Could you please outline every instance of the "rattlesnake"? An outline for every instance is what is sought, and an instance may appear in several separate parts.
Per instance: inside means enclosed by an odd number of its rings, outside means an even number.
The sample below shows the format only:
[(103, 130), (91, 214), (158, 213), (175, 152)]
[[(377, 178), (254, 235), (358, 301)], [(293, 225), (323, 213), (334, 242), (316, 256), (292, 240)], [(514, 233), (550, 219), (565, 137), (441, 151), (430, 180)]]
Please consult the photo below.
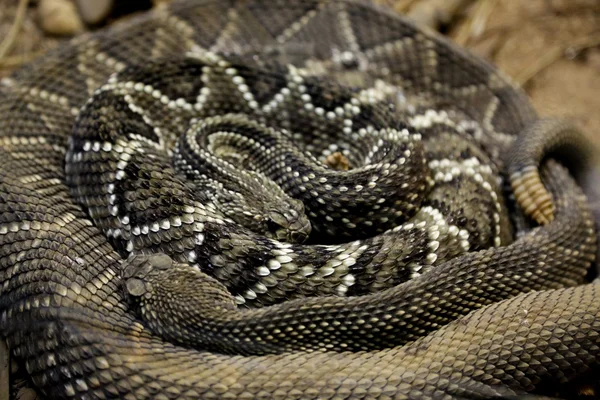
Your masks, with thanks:
[[(548, 382), (566, 382), (598, 366), (597, 283), (584, 284), (597, 250), (593, 217), (583, 193), (563, 167), (546, 155), (591, 154), (577, 130), (564, 123), (538, 120), (525, 96), (495, 69), (451, 44), (384, 9), (358, 1), (197, 1), (180, 1), (107, 30), (79, 38), (1, 81), (0, 119), (1, 147), (0, 186), (1, 333), (39, 391), (53, 398), (170, 398), (489, 397), (539, 390)], [(533, 227), (519, 209), (542, 225)]]

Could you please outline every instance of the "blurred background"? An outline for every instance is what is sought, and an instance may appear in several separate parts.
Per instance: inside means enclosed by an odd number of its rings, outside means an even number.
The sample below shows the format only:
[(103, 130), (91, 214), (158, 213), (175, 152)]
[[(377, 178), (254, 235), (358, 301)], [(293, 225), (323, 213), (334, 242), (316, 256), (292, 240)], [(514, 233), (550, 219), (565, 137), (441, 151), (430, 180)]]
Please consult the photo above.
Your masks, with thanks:
[[(600, 144), (600, 0), (374, 0), (448, 36), (453, 40), (495, 64), (526, 90), (539, 113), (546, 116), (563, 116), (571, 119), (596, 141)], [(0, 77), (5, 76), (20, 65), (36, 57), (66, 39), (88, 30), (94, 30), (170, 0), (0, 0)]]

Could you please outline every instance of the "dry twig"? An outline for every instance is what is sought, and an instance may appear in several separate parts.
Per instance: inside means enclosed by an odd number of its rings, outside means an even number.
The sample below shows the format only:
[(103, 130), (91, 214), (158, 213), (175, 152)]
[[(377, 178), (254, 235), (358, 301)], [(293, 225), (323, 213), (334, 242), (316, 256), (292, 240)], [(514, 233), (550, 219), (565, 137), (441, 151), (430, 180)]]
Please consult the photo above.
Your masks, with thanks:
[(468, 6), (473, 0), (422, 0), (417, 2), (410, 10), (407, 15), (417, 22), (421, 24), (437, 30), (441, 24), (448, 24), (458, 12)]
[(0, 68), (14, 68), (31, 61), (45, 53), (42, 49), (41, 51), (37, 51), (20, 54), (12, 56), (8, 56), (0, 59)]
[(600, 46), (600, 35), (586, 36), (569, 45), (557, 46), (548, 51), (533, 64), (523, 70), (520, 74), (515, 77), (515, 80), (519, 85), (524, 86), (530, 82), (536, 75), (556, 62), (566, 56), (572, 57), (578, 54), (582, 51), (589, 48)]
[(498, 0), (480, 0), (477, 4), (473, 14), (469, 17), (467, 21), (461, 28), (455, 38), (455, 41), (462, 46), (466, 46), (469, 41), (473, 38), (479, 37), (484, 32), (487, 22), (498, 2)]
[(398, 0), (396, 1), (392, 1), (391, 4), (393, 4), (393, 9), (397, 12), (404, 14), (406, 14), (411, 7), (414, 7), (412, 6), (420, 0)]
[(11, 51), (16, 39), (18, 33), (21, 29), (26, 13), (27, 7), (30, 0), (20, 0), (17, 9), (14, 21), (8, 33), (4, 39), (0, 44), (0, 59), (2, 59)]

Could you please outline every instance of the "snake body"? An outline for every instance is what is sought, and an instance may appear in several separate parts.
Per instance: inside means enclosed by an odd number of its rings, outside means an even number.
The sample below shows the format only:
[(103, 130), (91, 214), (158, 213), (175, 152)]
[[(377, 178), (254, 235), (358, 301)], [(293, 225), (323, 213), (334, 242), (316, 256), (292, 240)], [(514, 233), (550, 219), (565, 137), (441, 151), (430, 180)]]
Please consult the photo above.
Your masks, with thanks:
[(590, 153), (580, 134), (568, 125), (538, 119), (524, 95), (495, 69), (442, 39), (381, 8), (358, 1), (231, 1), (183, 0), (110, 29), (79, 38), (0, 82), (0, 218), (0, 331), (40, 392), (52, 398), (488, 398), (539, 390), (550, 382), (568, 382), (599, 367), (599, 285), (585, 282), (597, 253), (594, 219), (584, 194), (564, 167), (547, 156)]

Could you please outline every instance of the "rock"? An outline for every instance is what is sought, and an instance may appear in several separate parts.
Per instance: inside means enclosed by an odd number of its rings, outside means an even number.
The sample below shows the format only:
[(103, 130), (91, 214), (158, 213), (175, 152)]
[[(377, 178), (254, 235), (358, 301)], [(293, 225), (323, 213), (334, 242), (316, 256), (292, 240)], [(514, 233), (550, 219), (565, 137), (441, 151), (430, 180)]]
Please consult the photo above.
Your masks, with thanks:
[(109, 17), (113, 10), (115, 5), (115, 0), (76, 0), (77, 7), (84, 22), (89, 25), (96, 25), (102, 23)]
[(83, 24), (74, 4), (68, 0), (40, 0), (37, 9), (40, 27), (47, 33), (52, 35), (67, 36), (72, 36), (84, 30)]
[(150, 10), (154, 4), (152, 0), (137, 0), (133, 1), (129, 0), (75, 0), (78, 9), (82, 19), (87, 25), (96, 26), (101, 25), (110, 21), (140, 11)]

